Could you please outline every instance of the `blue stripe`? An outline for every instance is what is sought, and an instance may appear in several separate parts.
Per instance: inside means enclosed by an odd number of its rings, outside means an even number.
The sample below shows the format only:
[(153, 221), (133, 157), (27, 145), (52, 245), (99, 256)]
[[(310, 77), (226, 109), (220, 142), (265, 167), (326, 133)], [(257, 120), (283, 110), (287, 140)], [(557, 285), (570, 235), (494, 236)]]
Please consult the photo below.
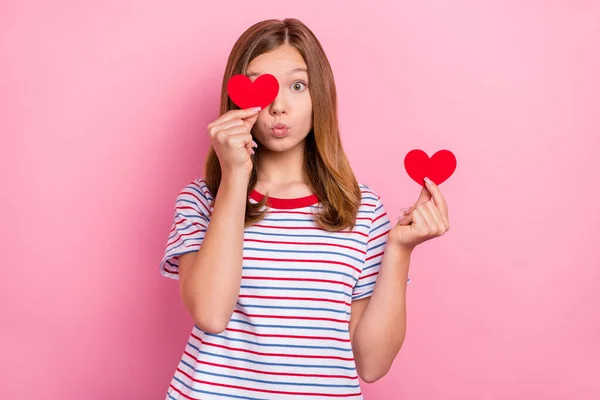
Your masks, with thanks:
[(243, 250), (265, 251), (268, 252), (293, 253), (316, 254), (326, 254), (338, 256), (342, 256), (353, 260), (360, 263), (364, 262), (364, 260), (342, 253), (338, 252), (326, 251), (302, 250), (284, 249), (260, 248), (248, 247), (243, 247)]
[[(171, 254), (169, 250), (169, 254), (166, 255), (165, 258), (166, 259), (177, 257), (181, 255), (196, 251), (198, 251), (195, 249), (191, 249), (193, 250), (188, 250), (178, 253)], [(169, 263), (169, 264), (173, 266), (173, 264)], [(179, 246), (178, 246), (174, 248), (181, 247)], [(161, 264), (162, 266), (162, 263)]]
[[(243, 232), (248, 235), (251, 234), (268, 236), (285, 237), (309, 238), (321, 238), (332, 239), (332, 236), (322, 235), (305, 235), (307, 234), (301, 235), (293, 234), (275, 233), (259, 232), (251, 230), (246, 230), (248, 231)], [(361, 247), (365, 245), (365, 240), (361, 241), (356, 239), (344, 237), (335, 237), (336, 240), (342, 240), (351, 241), (356, 243), (360, 245)]]
[[(284, 325), (257, 324), (242, 320), (232, 318), (229, 322), (236, 322), (256, 327), (280, 328), (285, 329), (301, 329), (331, 331), (339, 332), (343, 333), (347, 333), (349, 329), (342, 329), (322, 327), (308, 326), (296, 326), (292, 325), (288, 326)], [(199, 327), (198, 329), (203, 332)]]
[[(305, 219), (285, 218), (270, 218), (266, 217), (261, 221), (266, 221), (287, 222), (314, 222), (314, 219), (309, 219), (303, 218)], [(369, 226), (364, 224), (356, 224), (355, 227), (363, 227), (367, 229), (369, 228)]]
[(328, 274), (333, 274), (345, 276), (355, 281), (357, 281), (355, 277), (349, 274), (343, 272), (326, 270), (314, 269), (306, 269), (284, 268), (276, 268), (254, 267), (249, 267), (243, 266), (242, 270), (249, 270), (272, 271), (295, 272), (312, 272)]
[(188, 385), (180, 379), (176, 377), (173, 378), (176, 380), (187, 388), (195, 392), (200, 393), (213, 395), (226, 397), (230, 398), (234, 398), (246, 400), (265, 400), (267, 399), (249, 397), (243, 396), (245, 397), (230, 394), (226, 394), (208, 391), (204, 390), (196, 389)]
[(367, 284), (356, 285), (355, 288), (362, 288), (374, 285), (376, 281), (372, 281), (374, 282), (366, 283)]
[(378, 263), (371, 265), (362, 269), (364, 275), (364, 271), (366, 271), (372, 268), (374, 268), (382, 264), (380, 263), (382, 262), (378, 262)]
[(283, 382), (285, 381), (275, 382), (269, 381), (242, 377), (238, 376), (215, 373), (196, 369), (191, 365), (182, 360), (182, 363), (189, 367), (197, 373), (200, 373), (215, 376), (226, 378), (232, 378), (247, 381), (273, 385), (284, 385), (301, 386), (333, 388), (358, 388), (360, 385), (342, 385), (320, 384), (301, 383), (295, 382)]
[(385, 221), (376, 227), (375, 227), (370, 230), (369, 235), (370, 235), (375, 231), (376, 231), (385, 226), (389, 224), (391, 224), (390, 223), (389, 219), (386, 219)]
[(384, 247), (387, 242), (387, 238), (385, 238), (385, 240), (379, 244), (367, 249), (366, 252), (366, 258), (368, 258), (372, 256), (370, 253), (374, 252), (376, 250), (381, 247)]
[(291, 310), (296, 310), (319, 311), (323, 311), (335, 313), (339, 313), (343, 314), (350, 315), (350, 313), (344, 310), (339, 310), (327, 308), (300, 307), (280, 306), (255, 305), (243, 304), (238, 301), (239, 305), (245, 308), (263, 308), (268, 309)]
[(373, 293), (373, 290), (366, 292), (360, 294), (353, 297), (353, 300), (356, 300), (368, 297)]
[[(178, 234), (176, 233), (184, 231), (187, 229), (191, 227), (194, 227), (195, 229), (194, 225), (190, 224), (189, 225), (177, 228), (175, 230), (172, 235), (169, 236), (169, 240), (173, 239)], [(206, 227), (203, 228), (205, 229), (200, 229), (200, 232), (206, 232)], [(182, 214), (178, 214), (176, 215), (180, 215)], [(175, 226), (175, 224), (172, 225)], [(196, 233), (198, 233), (197, 231)], [(203, 235), (202, 237), (204, 237)]]
[(300, 345), (280, 344), (266, 343), (262, 343), (236, 338), (231, 338), (224, 335), (217, 334), (205, 333), (205, 335), (219, 338), (224, 339), (230, 341), (242, 342), (258, 346), (265, 347), (277, 347), (292, 348), (313, 349), (320, 350), (327, 349), (345, 352), (352, 352), (352, 348), (342, 348), (330, 346), (312, 346)]
[(331, 293), (342, 294), (346, 296), (350, 296), (349, 294), (342, 290), (316, 289), (318, 288), (301, 288), (293, 287), (295, 288), (282, 287), (260, 286), (256, 286), (242, 285), (241, 288), (248, 289), (262, 289), (279, 290), (296, 291), (294, 290), (303, 291), (311, 291), (326, 292)]
[(207, 185), (203, 186), (198, 182), (197, 181), (197, 185), (193, 184), (188, 184), (185, 188), (185, 189), (189, 189), (195, 192), (205, 200), (205, 201), (207, 205), (210, 201), (204, 193), (204, 192), (199, 189), (198, 186), (203, 189), (207, 189), (207, 191), (209, 191)]
[(272, 366), (295, 367), (302, 368), (316, 368), (337, 369), (341, 369), (345, 370), (354, 371), (355, 367), (349, 367), (321, 365), (299, 364), (291, 364), (279, 363), (263, 362), (250, 359), (228, 356), (209, 352), (205, 351), (201, 351), (198, 347), (188, 342), (188, 345), (196, 350), (200, 354), (210, 355), (215, 357), (247, 362), (255, 364), (265, 365)]

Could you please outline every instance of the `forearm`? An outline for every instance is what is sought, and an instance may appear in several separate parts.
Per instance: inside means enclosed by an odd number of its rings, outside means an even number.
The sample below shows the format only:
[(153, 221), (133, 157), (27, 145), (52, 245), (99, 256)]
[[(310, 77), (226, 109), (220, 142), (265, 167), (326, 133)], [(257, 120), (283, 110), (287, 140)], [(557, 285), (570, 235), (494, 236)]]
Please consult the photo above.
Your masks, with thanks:
[(183, 294), (196, 321), (204, 321), (203, 325), (208, 327), (212, 330), (222, 331), (230, 320), (239, 294), (243, 260), (243, 246), (244, 220), (247, 191), (248, 177), (242, 174), (224, 175), (215, 199), (214, 209), (212, 213), (209, 226), (206, 232), (200, 248), (185, 278), (185, 284), (182, 290)]
[(403, 343), (406, 332), (406, 290), (411, 251), (388, 243), (382, 258), (382, 263), (373, 293), (363, 314), (357, 324), (353, 340), (354, 354), (357, 366), (363, 370), (369, 381), (377, 380), (387, 372), (400, 349)]

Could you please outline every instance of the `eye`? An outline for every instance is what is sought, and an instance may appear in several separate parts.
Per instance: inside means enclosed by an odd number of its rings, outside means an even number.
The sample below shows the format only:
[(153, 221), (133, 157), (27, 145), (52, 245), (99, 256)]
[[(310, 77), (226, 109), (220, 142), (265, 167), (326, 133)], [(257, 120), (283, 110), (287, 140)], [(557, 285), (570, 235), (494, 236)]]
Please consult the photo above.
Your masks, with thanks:
[(301, 91), (301, 87), (299, 90), (298, 87), (300, 85), (308, 86), (306, 85), (308, 84), (303, 81), (297, 81), (292, 84), (292, 86), (293, 90), (297, 91)]

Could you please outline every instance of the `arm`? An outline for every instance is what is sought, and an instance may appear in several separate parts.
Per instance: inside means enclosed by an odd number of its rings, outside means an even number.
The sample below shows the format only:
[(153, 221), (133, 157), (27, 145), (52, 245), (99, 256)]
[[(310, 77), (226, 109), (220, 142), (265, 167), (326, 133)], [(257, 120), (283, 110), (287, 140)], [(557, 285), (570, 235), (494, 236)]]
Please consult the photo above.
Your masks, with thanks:
[(425, 177), (426, 185), (414, 206), (390, 231), (379, 274), (370, 300), (352, 303), (351, 316), (351, 338), (355, 359), (360, 376), (367, 382), (374, 382), (386, 374), (403, 343), (406, 333), (406, 287), (411, 254), (415, 247), (427, 240), (444, 235), (449, 229), (448, 208), (444, 197), (435, 183)]
[(243, 257), (243, 240), (245, 208), (249, 175), (241, 173), (233, 173), (223, 176), (215, 201), (214, 208), (209, 224), (199, 251), (180, 255), (180, 295), (186, 308), (199, 328), (208, 333), (220, 333), (225, 329), (232, 315), (240, 291)]
[(352, 302), (350, 326), (350, 332), (355, 360), (359, 376), (366, 382), (371, 383), (383, 377), (388, 371), (403, 344), (406, 333), (406, 291), (411, 251), (389, 243), (384, 253), (381, 267), (372, 296)]

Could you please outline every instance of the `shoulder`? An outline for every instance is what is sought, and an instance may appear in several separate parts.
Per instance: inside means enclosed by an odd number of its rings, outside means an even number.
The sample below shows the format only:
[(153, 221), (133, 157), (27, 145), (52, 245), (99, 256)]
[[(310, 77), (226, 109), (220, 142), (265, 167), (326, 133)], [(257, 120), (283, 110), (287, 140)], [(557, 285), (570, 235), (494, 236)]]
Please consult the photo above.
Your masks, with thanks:
[(192, 207), (201, 212), (211, 214), (212, 212), (212, 203), (214, 198), (203, 177), (199, 177), (188, 183), (180, 190), (176, 201), (179, 206), (188, 205), (186, 206)]
[(358, 183), (361, 191), (361, 204), (360, 209), (364, 214), (368, 215), (372, 223), (374, 223), (381, 220), (385, 223), (388, 219), (387, 212), (382, 199), (380, 195), (372, 186), (362, 183)]
[(369, 204), (372, 205), (377, 204), (381, 202), (381, 198), (378, 192), (374, 188), (367, 184), (358, 182), (361, 193), (361, 206)]

